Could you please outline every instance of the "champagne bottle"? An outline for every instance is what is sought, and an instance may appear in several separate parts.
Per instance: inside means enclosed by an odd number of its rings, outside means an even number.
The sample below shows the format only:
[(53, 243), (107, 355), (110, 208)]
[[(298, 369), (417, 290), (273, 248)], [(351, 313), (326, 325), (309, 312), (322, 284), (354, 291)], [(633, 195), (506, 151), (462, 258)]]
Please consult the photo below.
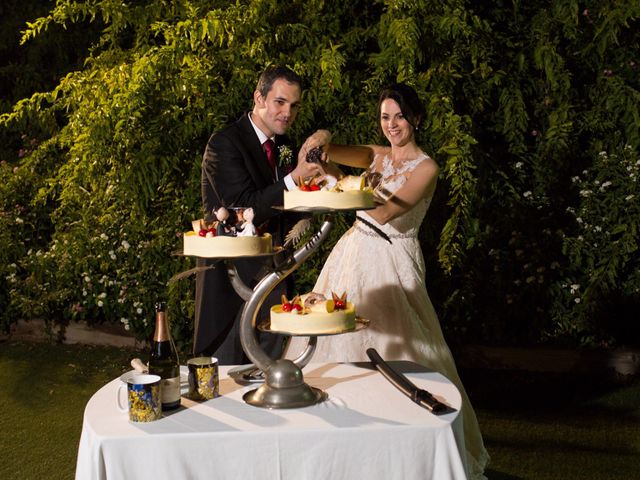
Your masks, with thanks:
[(162, 410), (171, 410), (180, 407), (180, 366), (177, 351), (170, 332), (167, 319), (165, 303), (161, 302), (155, 303), (155, 331), (151, 348), (149, 363), (149, 373), (161, 376), (161, 388)]

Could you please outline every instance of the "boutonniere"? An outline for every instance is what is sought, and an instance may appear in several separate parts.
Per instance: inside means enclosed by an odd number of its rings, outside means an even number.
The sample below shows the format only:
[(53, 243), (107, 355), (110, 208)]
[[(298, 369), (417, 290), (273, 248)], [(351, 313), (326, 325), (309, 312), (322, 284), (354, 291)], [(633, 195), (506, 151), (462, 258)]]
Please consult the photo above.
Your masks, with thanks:
[(288, 166), (292, 163), (293, 159), (293, 152), (289, 146), (285, 145), (280, 145), (278, 148), (279, 153), (278, 158), (278, 163), (280, 167)]

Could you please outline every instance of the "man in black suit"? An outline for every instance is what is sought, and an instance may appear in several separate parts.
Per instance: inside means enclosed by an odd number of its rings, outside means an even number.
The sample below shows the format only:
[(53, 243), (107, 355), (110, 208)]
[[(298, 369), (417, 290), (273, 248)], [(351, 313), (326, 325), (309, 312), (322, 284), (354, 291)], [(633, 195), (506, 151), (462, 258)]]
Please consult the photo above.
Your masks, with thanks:
[[(244, 115), (233, 124), (212, 135), (208, 142), (203, 156), (201, 186), (205, 220), (213, 220), (213, 211), (219, 207), (252, 207), (254, 211), (254, 224), (271, 233), (275, 244), (282, 244), (286, 228), (283, 213), (270, 207), (283, 205), (283, 190), (294, 188), (298, 179), (311, 177), (323, 173), (317, 163), (306, 162), (306, 153), (313, 148), (327, 144), (331, 138), (329, 132), (320, 129), (306, 140), (299, 153), (297, 163), (290, 174), (277, 158), (274, 165), (268, 159), (266, 142), (272, 141), (272, 149), (277, 155), (288, 141), (285, 135), (295, 119), (299, 107), (301, 94), (301, 80), (296, 73), (286, 67), (269, 67), (260, 77), (253, 95), (254, 105), (252, 111)], [(215, 267), (199, 272), (196, 277), (195, 322), (193, 353), (215, 355), (221, 364), (240, 364), (246, 362), (239, 338), (239, 318), (243, 301), (235, 292), (230, 283), (224, 263), (219, 261)], [(253, 288), (262, 264), (259, 259), (242, 259), (235, 262), (240, 277), (246, 285)], [(281, 354), (281, 339), (275, 335), (265, 334), (260, 337), (261, 346), (273, 359)], [(277, 303), (284, 288), (283, 284), (263, 306), (266, 313), (272, 303)], [(198, 259), (198, 266), (211, 265), (211, 260)]]

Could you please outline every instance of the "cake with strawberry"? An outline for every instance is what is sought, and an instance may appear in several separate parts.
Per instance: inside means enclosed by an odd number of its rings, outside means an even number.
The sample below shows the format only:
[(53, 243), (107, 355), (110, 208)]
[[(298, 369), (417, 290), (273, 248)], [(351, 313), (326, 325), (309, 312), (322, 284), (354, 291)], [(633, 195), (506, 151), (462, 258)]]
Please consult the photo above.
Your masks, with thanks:
[(347, 175), (338, 180), (331, 178), (319, 181), (312, 179), (306, 182), (299, 180), (297, 189), (284, 192), (284, 209), (307, 208), (348, 209), (366, 209), (374, 207), (373, 192), (371, 188), (365, 185), (365, 178), (361, 176), (353, 176)]
[(222, 220), (218, 220), (208, 224), (202, 220), (195, 220), (192, 224), (192, 231), (185, 232), (183, 236), (183, 255), (207, 258), (228, 258), (268, 254), (273, 251), (273, 244), (271, 235), (267, 233), (259, 235), (256, 231), (251, 222), (246, 220), (242, 223), (233, 225)]
[(356, 323), (355, 305), (347, 301), (346, 292), (339, 296), (333, 293), (331, 299), (327, 299), (324, 295), (313, 292), (308, 294), (297, 296), (290, 301), (283, 295), (281, 304), (271, 307), (270, 316), (270, 330), (302, 335), (315, 335), (339, 333), (354, 330)]

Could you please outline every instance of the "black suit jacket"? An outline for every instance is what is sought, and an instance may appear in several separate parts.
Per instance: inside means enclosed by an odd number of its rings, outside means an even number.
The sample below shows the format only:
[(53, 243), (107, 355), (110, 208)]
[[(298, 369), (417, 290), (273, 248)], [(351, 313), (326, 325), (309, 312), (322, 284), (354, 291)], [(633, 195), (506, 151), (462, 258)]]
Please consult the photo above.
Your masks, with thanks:
[[(283, 205), (284, 179), (286, 172), (278, 166), (278, 181), (271, 170), (264, 151), (246, 113), (236, 122), (210, 137), (203, 156), (201, 181), (202, 197), (205, 219), (213, 219), (213, 210), (220, 206), (231, 207), (252, 207), (255, 213), (254, 224), (264, 231), (268, 231), (273, 235), (274, 243), (281, 246), (286, 227), (281, 212), (270, 207)], [(197, 274), (194, 337), (193, 352), (197, 354), (204, 352), (212, 355), (228, 334), (243, 302), (233, 289), (228, 278), (224, 262), (219, 262), (216, 267)], [(266, 260), (257, 259), (242, 259), (234, 262), (243, 282), (252, 288), (259, 279), (255, 278)], [(288, 143), (287, 137), (275, 136), (276, 147)], [(198, 259), (199, 266), (212, 264), (210, 260)], [(277, 290), (284, 294), (284, 286)]]

